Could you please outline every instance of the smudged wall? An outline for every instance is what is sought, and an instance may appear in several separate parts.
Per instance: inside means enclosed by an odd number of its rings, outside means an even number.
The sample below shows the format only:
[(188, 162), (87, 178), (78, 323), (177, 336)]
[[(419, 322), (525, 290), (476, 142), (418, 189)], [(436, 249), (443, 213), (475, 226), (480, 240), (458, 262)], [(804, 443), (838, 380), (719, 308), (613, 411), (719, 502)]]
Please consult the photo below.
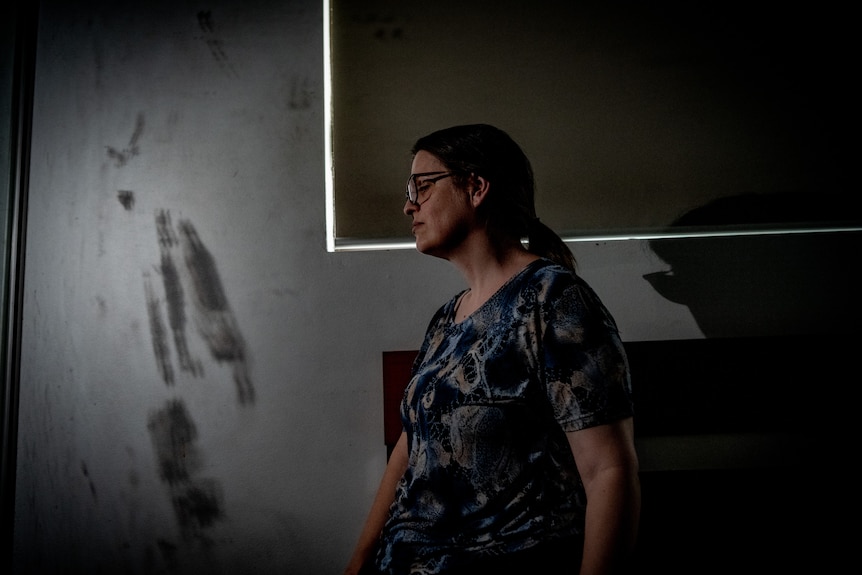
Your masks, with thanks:
[[(381, 352), (417, 348), (429, 316), (462, 282), (446, 264), (408, 251), (332, 254), (325, 252), (322, 9), (318, 0), (232, 2), (215, 0), (204, 5), (177, 3), (42, 2), (38, 53), (26, 267), (15, 532), (16, 573), (338, 573), (356, 537), (384, 463)], [(643, 243), (625, 242), (575, 246), (581, 270), (615, 314), (625, 338), (635, 340), (699, 337), (702, 333), (686, 307), (661, 298), (643, 276), (667, 268)]]

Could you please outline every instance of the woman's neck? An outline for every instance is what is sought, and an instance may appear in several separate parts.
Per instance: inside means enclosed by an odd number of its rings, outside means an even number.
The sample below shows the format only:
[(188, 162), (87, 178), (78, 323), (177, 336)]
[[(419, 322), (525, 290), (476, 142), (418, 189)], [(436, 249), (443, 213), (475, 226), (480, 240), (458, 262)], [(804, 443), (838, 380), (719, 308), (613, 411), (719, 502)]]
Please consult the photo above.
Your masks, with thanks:
[(465, 279), (469, 289), (459, 302), (456, 317), (457, 322), (469, 315), (487, 301), (510, 279), (539, 257), (525, 250), (519, 243), (501, 250), (478, 250), (469, 255), (463, 253), (460, 257), (449, 260), (459, 269)]

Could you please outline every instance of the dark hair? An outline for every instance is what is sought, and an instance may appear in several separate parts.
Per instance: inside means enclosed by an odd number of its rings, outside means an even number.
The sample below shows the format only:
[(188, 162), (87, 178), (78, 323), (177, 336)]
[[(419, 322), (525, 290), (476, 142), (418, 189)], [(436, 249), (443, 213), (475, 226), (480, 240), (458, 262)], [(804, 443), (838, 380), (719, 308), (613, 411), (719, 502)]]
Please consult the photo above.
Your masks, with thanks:
[(412, 154), (425, 151), (439, 158), (449, 170), (456, 173), (456, 183), (463, 186), (472, 175), (481, 176), (491, 183), (491, 189), (482, 209), (492, 239), (516, 239), (527, 238), (529, 251), (574, 270), (576, 266), (575, 258), (569, 248), (556, 233), (538, 219), (535, 209), (535, 187), (533, 171), (529, 160), (520, 147), (506, 132), (486, 124), (471, 124), (451, 127), (434, 132), (419, 139), (413, 147)]

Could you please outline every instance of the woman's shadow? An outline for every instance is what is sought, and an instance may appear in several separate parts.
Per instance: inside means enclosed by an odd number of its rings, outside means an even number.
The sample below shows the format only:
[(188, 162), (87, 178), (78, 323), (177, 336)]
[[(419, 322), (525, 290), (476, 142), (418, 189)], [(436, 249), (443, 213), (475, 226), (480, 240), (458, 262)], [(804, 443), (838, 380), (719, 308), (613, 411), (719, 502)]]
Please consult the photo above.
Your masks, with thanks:
[[(861, 212), (849, 197), (836, 194), (814, 197), (806, 194), (776, 193), (772, 194), (745, 194), (721, 198), (687, 212), (670, 226), (675, 235), (650, 241), (649, 246), (671, 269), (644, 275), (655, 290), (668, 300), (688, 306), (705, 337), (839, 333), (855, 333), (862, 318), (856, 268), (862, 254)], [(709, 229), (740, 234), (703, 237), (685, 237), (685, 232)]]
[[(859, 210), (841, 195), (827, 204), (802, 194), (744, 195), (722, 198), (688, 212), (673, 223), (671, 231), (682, 234), (649, 241), (650, 249), (670, 267), (644, 276), (661, 296), (688, 307), (706, 338), (639, 343), (631, 347), (632, 376), (641, 435), (686, 436), (679, 444), (710, 463), (703, 468), (642, 474), (644, 500), (639, 548), (640, 573), (728, 573), (745, 563), (751, 572), (818, 570), (832, 558), (838, 530), (808, 528), (812, 525), (829, 525), (831, 512), (846, 506), (855, 490), (846, 454), (855, 450), (853, 382), (858, 379), (855, 361), (859, 348), (860, 302), (856, 268), (862, 251)], [(811, 456), (814, 460), (834, 462), (837, 473), (807, 473)], [(709, 230), (754, 234), (686, 238), (682, 233)], [(818, 494), (815, 500), (795, 504), (801, 492)], [(733, 445), (724, 453), (714, 447)], [(699, 436), (709, 439), (700, 444), (693, 440)]]

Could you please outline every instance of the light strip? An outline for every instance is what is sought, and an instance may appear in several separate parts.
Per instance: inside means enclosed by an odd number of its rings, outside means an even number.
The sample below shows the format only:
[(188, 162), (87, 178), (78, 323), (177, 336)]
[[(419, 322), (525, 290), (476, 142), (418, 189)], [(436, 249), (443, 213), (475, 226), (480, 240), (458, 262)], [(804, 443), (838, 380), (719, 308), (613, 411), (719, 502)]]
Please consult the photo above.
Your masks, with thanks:
[[(600, 242), (642, 240), (676, 239), (745, 236), (786, 235), (821, 233), (862, 232), (862, 226), (848, 226), (840, 227), (749, 230), (713, 230), (669, 232), (665, 231), (657, 232), (647, 232), (587, 235), (579, 236), (562, 236), (563, 241), (567, 243)], [(365, 239), (333, 238), (335, 247), (329, 251), (347, 252), (352, 251), (373, 251), (415, 249), (415, 240), (404, 238), (380, 239)]]
[(332, 85), (330, 19), (331, 11), (330, 0), (323, 0), (323, 51), (324, 73), (324, 142), (325, 164), (325, 206), (326, 228), (326, 248), (328, 252), (336, 252), (335, 223), (334, 180), (332, 129)]

